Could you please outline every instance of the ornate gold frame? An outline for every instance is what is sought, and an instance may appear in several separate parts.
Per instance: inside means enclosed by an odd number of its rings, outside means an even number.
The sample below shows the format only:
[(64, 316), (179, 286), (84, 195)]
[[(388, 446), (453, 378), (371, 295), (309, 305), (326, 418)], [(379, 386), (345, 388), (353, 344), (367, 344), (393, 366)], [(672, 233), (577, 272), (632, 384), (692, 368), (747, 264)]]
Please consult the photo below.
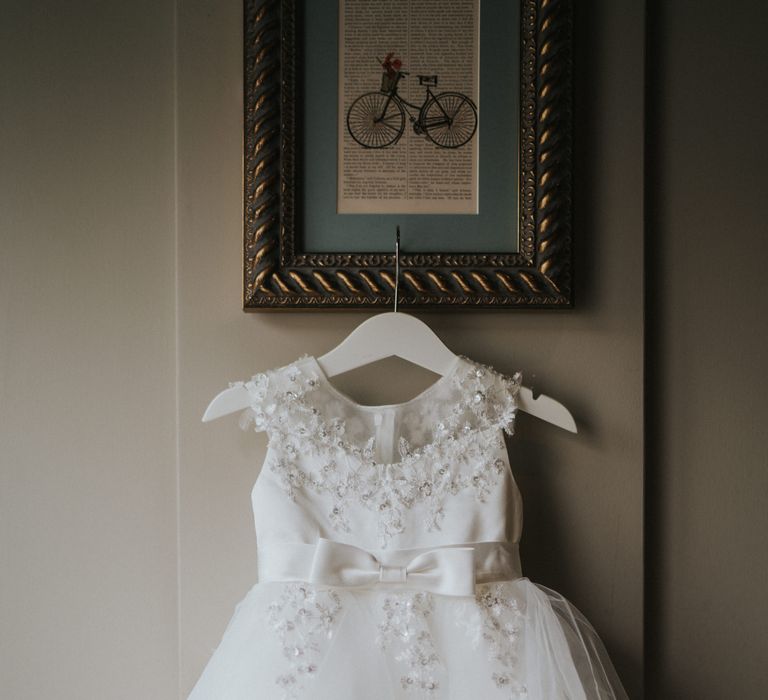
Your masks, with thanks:
[[(398, 301), (400, 307), (567, 308), (573, 305), (571, 218), (571, 101), (572, 9), (570, 0), (522, 0), (521, 29), (521, 102), (519, 251), (515, 253), (466, 253), (402, 254)], [(298, 251), (294, 199), (295, 159), (295, 0), (244, 0), (244, 310), (307, 308), (392, 307), (394, 302), (394, 254), (339, 253), (319, 254)]]

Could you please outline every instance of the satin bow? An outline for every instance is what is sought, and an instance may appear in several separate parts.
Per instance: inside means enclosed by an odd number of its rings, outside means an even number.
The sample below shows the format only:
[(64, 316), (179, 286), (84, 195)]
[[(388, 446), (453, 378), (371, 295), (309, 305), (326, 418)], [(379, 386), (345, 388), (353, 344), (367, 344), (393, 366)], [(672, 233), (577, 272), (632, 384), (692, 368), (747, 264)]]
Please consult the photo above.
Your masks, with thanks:
[(406, 550), (396, 550), (378, 556), (387, 561), (381, 561), (369, 551), (351, 545), (320, 538), (317, 543), (309, 577), (311, 583), (341, 587), (370, 587), (382, 583), (404, 584), (410, 587), (445, 595), (458, 596), (473, 596), (475, 591), (474, 547), (442, 547), (417, 554), (401, 566)]

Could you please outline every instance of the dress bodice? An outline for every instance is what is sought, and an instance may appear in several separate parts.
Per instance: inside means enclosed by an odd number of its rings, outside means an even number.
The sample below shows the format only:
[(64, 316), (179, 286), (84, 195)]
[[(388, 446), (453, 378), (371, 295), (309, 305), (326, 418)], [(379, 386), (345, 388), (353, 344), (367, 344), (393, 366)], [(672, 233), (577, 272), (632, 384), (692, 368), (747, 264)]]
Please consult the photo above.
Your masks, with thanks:
[(264, 465), (252, 493), (259, 550), (267, 543), (315, 543), (319, 537), (346, 543), (371, 551), (428, 547), (492, 541), (518, 542), (521, 528), (521, 502), (511, 471), (503, 434), (513, 432), (520, 375), (509, 377), (460, 355), (446, 374), (412, 400), (385, 406), (363, 406), (333, 387), (314, 357), (305, 356), (288, 365), (256, 375), (244, 384), (250, 394), (250, 406), (242, 416), (241, 427), (267, 431), (269, 440)]

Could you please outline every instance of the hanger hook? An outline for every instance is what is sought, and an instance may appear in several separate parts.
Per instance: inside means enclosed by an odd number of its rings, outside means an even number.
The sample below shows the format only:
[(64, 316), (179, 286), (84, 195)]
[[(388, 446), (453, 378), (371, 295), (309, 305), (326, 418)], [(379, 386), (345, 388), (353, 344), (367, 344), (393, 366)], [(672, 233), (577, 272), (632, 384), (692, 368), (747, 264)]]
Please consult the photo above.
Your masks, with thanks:
[(395, 255), (395, 274), (394, 297), (394, 312), (398, 311), (399, 282), (400, 272), (400, 228), (399, 224), (396, 228)]

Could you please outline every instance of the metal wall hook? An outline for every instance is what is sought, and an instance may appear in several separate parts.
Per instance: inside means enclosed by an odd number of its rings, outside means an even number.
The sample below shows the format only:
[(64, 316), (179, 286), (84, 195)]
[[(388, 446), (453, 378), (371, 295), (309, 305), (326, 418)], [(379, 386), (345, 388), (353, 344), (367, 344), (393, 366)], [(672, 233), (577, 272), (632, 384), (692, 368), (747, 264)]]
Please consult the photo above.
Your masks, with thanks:
[(400, 272), (400, 226), (398, 225), (396, 229), (395, 254), (395, 273), (394, 296), (394, 312), (398, 311), (399, 282)]

